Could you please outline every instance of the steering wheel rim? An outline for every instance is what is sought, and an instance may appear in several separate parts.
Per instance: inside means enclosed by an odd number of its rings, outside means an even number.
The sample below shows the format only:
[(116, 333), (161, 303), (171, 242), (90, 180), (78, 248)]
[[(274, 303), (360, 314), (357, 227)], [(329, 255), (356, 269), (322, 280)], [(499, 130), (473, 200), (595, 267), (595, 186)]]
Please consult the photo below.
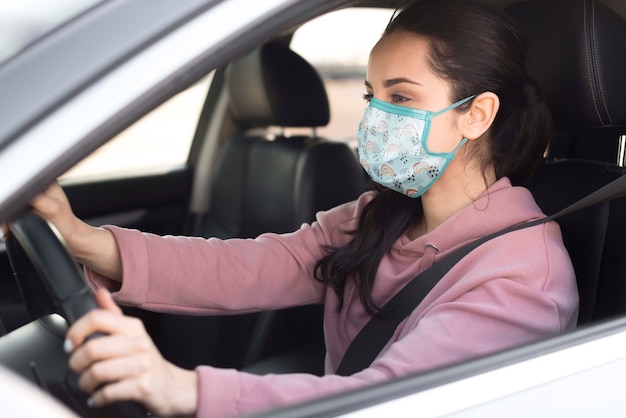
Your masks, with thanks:
[[(79, 318), (98, 307), (91, 290), (85, 280), (81, 270), (59, 237), (48, 223), (36, 214), (30, 212), (7, 224), (11, 233), (10, 240), (13, 236), (34, 268), (44, 289), (67, 322), (71, 325)], [(7, 249), (13, 269), (18, 271), (17, 263), (23, 263), (24, 258), (15, 254), (16, 247), (8, 244)]]
[[(84, 315), (93, 310), (98, 308), (92, 289), (87, 283), (81, 269), (70, 254), (60, 237), (49, 223), (34, 213), (29, 212), (7, 224), (10, 231), (9, 240), (15, 239), (18, 245), (7, 245), (7, 250), (13, 271), (23, 271), (31, 267), (21, 264), (30, 261), (43, 287), (63, 318), (71, 325)], [(99, 409), (86, 408), (87, 396), (78, 391), (73, 387), (68, 391), (76, 396), (83, 395), (80, 400), (74, 399), (68, 406), (84, 416), (87, 411), (88, 416), (144, 418), (148, 415), (145, 407), (136, 402), (126, 401), (115, 403)], [(76, 379), (72, 379), (67, 385), (76, 385)], [(82, 409), (76, 410), (78, 405), (82, 405)], [(24, 253), (19, 255), (20, 249)], [(16, 279), (20, 279), (16, 273)]]

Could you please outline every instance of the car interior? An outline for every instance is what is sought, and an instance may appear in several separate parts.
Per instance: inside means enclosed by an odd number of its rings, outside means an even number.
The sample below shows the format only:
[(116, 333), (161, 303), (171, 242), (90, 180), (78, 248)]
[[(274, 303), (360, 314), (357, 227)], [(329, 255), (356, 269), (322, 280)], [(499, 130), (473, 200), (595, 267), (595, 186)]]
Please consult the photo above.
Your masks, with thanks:
[[(626, 67), (626, 61), (621, 53), (626, 45), (626, 27), (622, 18), (600, 2), (580, 2), (579, 7), (564, 7), (557, 2), (521, 2), (510, 6), (507, 11), (521, 26), (530, 42), (529, 70), (556, 111), (558, 134), (547, 154), (544, 165), (528, 186), (545, 213), (550, 214), (570, 203), (585, 196), (624, 173), (623, 157), (626, 126), (626, 110), (620, 105), (618, 97), (626, 89), (619, 76)], [(618, 238), (624, 224), (623, 199), (616, 199), (567, 216), (559, 221), (576, 271), (580, 296), (579, 325), (624, 312), (625, 304), (623, 288), (624, 267), (621, 261), (626, 250)]]
[[(201, 227), (195, 234), (206, 237), (236, 238), (253, 238), (264, 232), (288, 233), (297, 229), (303, 224), (314, 221), (316, 213), (355, 199), (367, 189), (366, 180), (353, 152), (347, 144), (312, 135), (300, 136), (274, 136), (269, 140), (264, 129), (270, 126), (281, 126), (314, 128), (329, 123), (329, 104), (323, 83), (315, 69), (287, 46), (279, 42), (271, 42), (230, 64), (225, 71), (225, 88), (229, 97), (232, 117), (239, 129), (227, 139), (218, 159), (210, 194), (211, 202), (218, 202), (195, 223)], [(229, 348), (225, 353), (217, 352), (217, 360), (231, 367), (246, 367), (278, 350), (292, 349), (295, 344), (314, 348), (309, 338), (314, 338), (316, 348), (323, 354), (323, 338), (321, 326), (321, 306), (308, 306), (281, 311), (220, 318), (220, 329), (217, 339), (230, 342), (222, 346)], [(173, 316), (159, 323), (158, 334), (170, 335), (186, 318)], [(309, 327), (300, 327), (294, 318), (308, 318)], [(186, 362), (193, 360), (186, 354), (177, 361)], [(319, 374), (324, 370), (319, 362)], [(245, 352), (238, 353), (237, 346)]]
[[(201, 235), (253, 237), (262, 231), (285, 232), (313, 219), (315, 212), (352, 199), (368, 187), (346, 144), (324, 138), (290, 137), (269, 141), (262, 136), (250, 137), (246, 128), (272, 125), (317, 127), (327, 123), (323, 85), (317, 79), (314, 69), (300, 59), (283, 44), (273, 41), (234, 63), (226, 71), (226, 83), (235, 125), (245, 131), (229, 138), (221, 155), (212, 189), (213, 201), (232, 202), (219, 193), (223, 183), (225, 165), (233, 169), (233, 158), (249, 158), (248, 170), (265, 170), (254, 161), (288, 165), (281, 173), (290, 173), (281, 179), (270, 179), (247, 172), (250, 182), (231, 176), (247, 192), (229, 199), (236, 199), (220, 217), (220, 207), (208, 213)], [(550, 215), (624, 174), (624, 154), (626, 150), (626, 110), (619, 101), (626, 86), (618, 80), (626, 67), (626, 61), (621, 53), (626, 46), (626, 23), (613, 10), (599, 2), (580, 2), (582, 7), (563, 7), (563, 2), (527, 1), (512, 4), (505, 9), (526, 34), (530, 44), (529, 70), (556, 111), (558, 134), (547, 153), (543, 165), (528, 186), (546, 214)], [(579, 325), (607, 318), (626, 311), (626, 285), (623, 280), (626, 266), (622, 263), (626, 250), (619, 238), (625, 220), (622, 209), (626, 200), (617, 198), (565, 216), (559, 222), (577, 274), (580, 296)], [(221, 318), (228, 328), (229, 342), (247, 334), (248, 352), (239, 354), (240, 360), (222, 359), (226, 364), (257, 371), (256, 361), (281, 354), (286, 347), (293, 355), (293, 347), (313, 347), (320, 339), (307, 341), (308, 332), (294, 337), (296, 327), (285, 320), (293, 317), (291, 312), (273, 312), (245, 316), (247, 323), (236, 317)], [(312, 177), (305, 176), (291, 166), (293, 159), (310, 158), (313, 152), (312, 144), (330, 149), (342, 161), (332, 165), (346, 171), (321, 179), (322, 172), (330, 165), (326, 156), (311, 162)], [(242, 213), (232, 208), (252, 208), (244, 201), (262, 202), (273, 195), (272, 206), (280, 201), (282, 210), (254, 206), (251, 212)], [(320, 324), (321, 312), (308, 307), (297, 314), (305, 314), (311, 330)], [(284, 57), (264, 56), (269, 47), (276, 49), (275, 55), (290, 54), (303, 69), (287, 68)], [(309, 73), (308, 93), (298, 91), (296, 84), (285, 86), (288, 74), (301, 81)], [(258, 229), (240, 224), (244, 218), (248, 222), (259, 221), (263, 226)], [(282, 103), (289, 115), (279, 115), (280, 103), (267, 103), (274, 100)], [(313, 109), (322, 113), (317, 120), (303, 120), (312, 116)], [(322, 202), (318, 195), (332, 194), (332, 201)], [(245, 109), (240, 108), (237, 91), (247, 94), (241, 101)], [(286, 157), (286, 146), (299, 151)], [(288, 91), (295, 92), (291, 98), (277, 96)], [(307, 184), (305, 178), (315, 181), (316, 174), (320, 184)], [(297, 100), (307, 96), (306, 103), (298, 107)], [(245, 84), (243, 79), (254, 82), (255, 89)], [(272, 342), (281, 341), (277, 348), (268, 347)], [(272, 66), (272, 57), (281, 65)], [(292, 371), (293, 360), (285, 371)], [(299, 189), (297, 197), (290, 194)], [(243, 328), (251, 331), (242, 335)], [(243, 64), (246, 69), (235, 70)], [(332, 186), (333, 179), (340, 179)]]
[[(253, 238), (264, 232), (287, 233), (315, 220), (315, 213), (354, 199), (370, 187), (367, 177), (357, 160), (354, 147), (346, 141), (318, 134), (333, 115), (325, 84), (317, 69), (290, 47), (291, 32), (268, 41), (214, 72), (199, 116), (187, 162), (182, 166), (162, 173), (62, 183), (77, 215), (93, 224), (114, 224), (161, 234), (179, 234), (226, 238)], [(527, 185), (546, 214), (550, 215), (626, 173), (626, 109), (621, 100), (626, 94), (626, 84), (621, 79), (626, 72), (626, 9), (619, 1), (579, 0), (526, 0), (497, 2), (519, 25), (529, 40), (529, 70), (554, 110), (558, 131), (536, 176)], [(177, 315), (124, 308), (127, 313), (141, 318), (165, 358), (187, 369), (202, 364), (242, 369), (257, 373), (309, 372), (322, 375), (324, 350), (321, 306), (306, 306), (268, 312), (212, 317)], [(580, 296), (579, 326), (587, 326), (626, 313), (626, 245), (621, 235), (626, 225), (626, 197), (601, 203), (558, 219), (576, 272)], [(0, 254), (0, 333), (7, 333), (55, 311), (45, 303), (44, 289), (35, 287), (29, 292), (17, 284), (7, 256)], [(367, 6), (380, 6), (380, 2), (362, 2)], [(291, 127), (305, 133), (290, 134)], [(394, 1), (384, 5), (393, 11)]]

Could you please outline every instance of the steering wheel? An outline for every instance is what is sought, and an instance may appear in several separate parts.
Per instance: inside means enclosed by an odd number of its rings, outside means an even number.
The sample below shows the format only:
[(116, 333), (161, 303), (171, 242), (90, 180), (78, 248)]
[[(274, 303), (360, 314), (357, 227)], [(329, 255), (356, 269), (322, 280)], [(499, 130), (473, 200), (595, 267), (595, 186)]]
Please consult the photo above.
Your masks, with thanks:
[[(25, 299), (26, 304), (47, 298), (50, 305), (71, 325), (79, 318), (98, 307), (91, 289), (85, 280), (82, 271), (50, 225), (38, 215), (28, 212), (7, 225), (11, 233), (6, 244), (10, 262), (20, 289), (34, 289), (35, 298)], [(34, 372), (36, 379), (41, 386), (53, 388), (52, 393), (81, 416), (94, 417), (117, 417), (144, 418), (149, 415), (143, 406), (134, 402), (120, 402), (101, 408), (87, 408), (87, 396), (78, 388), (76, 375), (68, 369), (66, 355), (63, 368), (56, 367), (55, 376), (41, 376)], [(43, 328), (50, 328), (50, 318), (43, 317), (35, 320), (42, 321)], [(27, 306), (31, 315), (35, 312), (42, 313), (40, 307)], [(37, 295), (37, 289), (43, 289), (44, 295)], [(89, 338), (99, 337), (94, 335)]]

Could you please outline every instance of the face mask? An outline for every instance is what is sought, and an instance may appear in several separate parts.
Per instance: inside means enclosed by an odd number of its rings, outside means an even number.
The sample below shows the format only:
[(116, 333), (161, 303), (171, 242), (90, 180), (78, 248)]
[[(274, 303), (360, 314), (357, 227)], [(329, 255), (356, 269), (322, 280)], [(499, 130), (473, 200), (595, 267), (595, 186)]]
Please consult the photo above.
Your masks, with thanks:
[(475, 96), (470, 96), (437, 112), (424, 111), (388, 103), (372, 98), (359, 125), (358, 132), (358, 151), (360, 163), (372, 179), (381, 185), (414, 198), (421, 196), (443, 172), (460, 146), (466, 142), (468, 138), (463, 138), (453, 151), (446, 153), (436, 153), (428, 151), (427, 140), (431, 124), (433, 118), (459, 106)]

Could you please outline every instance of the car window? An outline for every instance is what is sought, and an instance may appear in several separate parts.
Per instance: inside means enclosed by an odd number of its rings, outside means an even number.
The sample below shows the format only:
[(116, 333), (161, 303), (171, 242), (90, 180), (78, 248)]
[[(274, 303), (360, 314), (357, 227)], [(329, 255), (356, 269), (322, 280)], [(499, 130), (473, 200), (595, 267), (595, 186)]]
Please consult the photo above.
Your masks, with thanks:
[[(318, 134), (331, 139), (345, 141), (356, 147), (356, 130), (365, 106), (363, 99), (365, 73), (369, 52), (379, 38), (393, 13), (393, 9), (349, 8), (324, 15), (305, 24), (295, 32), (291, 45), (292, 49), (306, 59), (317, 69), (325, 84), (329, 98), (331, 117), (328, 126), (318, 128)], [(177, 95), (131, 126), (62, 176), (63, 181), (81, 182), (96, 178), (118, 177), (163, 172), (184, 164), (187, 160), (197, 122), (212, 76), (210, 75), (187, 90)], [(347, 32), (345, 22), (353, 22)]]
[(318, 135), (332, 139), (345, 141), (356, 147), (356, 133), (358, 124), (363, 114), (365, 103), (363, 99), (365, 74), (369, 52), (382, 34), (393, 13), (393, 9), (348, 8), (324, 15), (303, 25), (294, 34), (291, 44), (291, 48), (312, 64), (317, 69), (325, 84), (329, 100), (331, 116), (329, 124), (325, 127), (318, 128)]
[(105, 144), (62, 176), (60, 179), (66, 181), (84, 181), (96, 178), (104, 178), (157, 173), (166, 171), (186, 163), (197, 123), (212, 77), (212, 72), (189, 88), (173, 97), (149, 113)]

